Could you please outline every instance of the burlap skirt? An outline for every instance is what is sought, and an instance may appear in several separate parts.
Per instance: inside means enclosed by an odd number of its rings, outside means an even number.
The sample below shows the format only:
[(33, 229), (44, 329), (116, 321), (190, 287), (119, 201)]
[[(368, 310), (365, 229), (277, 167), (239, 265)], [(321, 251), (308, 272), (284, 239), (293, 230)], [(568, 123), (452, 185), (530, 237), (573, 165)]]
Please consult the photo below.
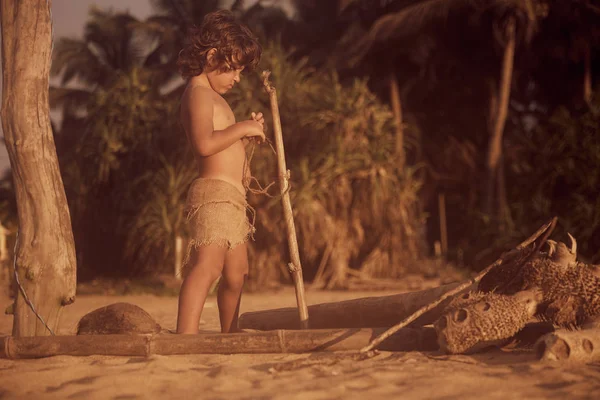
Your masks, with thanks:
[(188, 191), (185, 209), (190, 236), (184, 268), (188, 262), (192, 249), (205, 245), (216, 244), (230, 249), (249, 240), (254, 232), (254, 228), (247, 216), (247, 210), (251, 209), (245, 197), (234, 185), (219, 179), (199, 178), (193, 181)]

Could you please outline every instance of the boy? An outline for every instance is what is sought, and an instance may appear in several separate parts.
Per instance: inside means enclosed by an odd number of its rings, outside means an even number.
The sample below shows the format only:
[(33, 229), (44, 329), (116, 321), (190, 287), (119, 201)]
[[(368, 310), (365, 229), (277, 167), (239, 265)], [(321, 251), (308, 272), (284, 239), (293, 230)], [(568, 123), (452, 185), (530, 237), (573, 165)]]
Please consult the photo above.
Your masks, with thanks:
[(191, 31), (186, 45), (179, 55), (178, 64), (181, 73), (188, 83), (181, 100), (181, 120), (199, 168), (199, 176), (190, 186), (186, 205), (191, 236), (188, 259), (184, 264), (184, 280), (180, 290), (177, 329), (177, 333), (196, 334), (202, 310), (210, 287), (222, 275), (217, 298), (222, 333), (236, 332), (242, 288), (248, 272), (247, 247), (246, 242), (253, 232), (253, 226), (249, 223), (246, 213), (247, 206), (245, 180), (249, 173), (246, 163), (245, 141), (255, 139), (260, 142), (265, 140), (263, 131), (264, 119), (261, 113), (252, 113), (251, 119), (237, 123), (230, 107), (221, 95), (230, 90), (240, 79), (240, 74), (245, 67), (252, 68), (256, 66), (261, 56), (261, 48), (256, 38), (247, 27), (236, 21), (230, 12), (223, 10), (206, 15), (200, 27)]

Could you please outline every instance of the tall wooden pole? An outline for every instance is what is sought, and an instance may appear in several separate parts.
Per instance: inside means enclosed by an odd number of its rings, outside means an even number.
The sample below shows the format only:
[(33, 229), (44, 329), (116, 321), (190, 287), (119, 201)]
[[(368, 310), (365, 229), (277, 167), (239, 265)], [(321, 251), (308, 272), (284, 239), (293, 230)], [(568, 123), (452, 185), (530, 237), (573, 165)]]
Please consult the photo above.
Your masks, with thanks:
[(288, 243), (291, 261), (288, 266), (294, 282), (301, 329), (308, 329), (309, 323), (308, 309), (305, 298), (303, 277), (292, 210), (289, 194), (289, 171), (286, 166), (281, 124), (276, 91), (269, 81), (270, 71), (263, 71), (263, 82), (266, 91), (269, 95), (273, 120), (274, 132), (278, 165), (280, 187), (284, 216), (288, 237)]
[(49, 335), (56, 331), (62, 307), (75, 301), (76, 283), (76, 258), (70, 216), (50, 124), (48, 90), (52, 43), (52, 30), (49, 0), (1, 0), (2, 55), (3, 83), (1, 119), (13, 177), (18, 214), (18, 231), (14, 257), (15, 273), (18, 290), (14, 309), (13, 336), (34, 336)]

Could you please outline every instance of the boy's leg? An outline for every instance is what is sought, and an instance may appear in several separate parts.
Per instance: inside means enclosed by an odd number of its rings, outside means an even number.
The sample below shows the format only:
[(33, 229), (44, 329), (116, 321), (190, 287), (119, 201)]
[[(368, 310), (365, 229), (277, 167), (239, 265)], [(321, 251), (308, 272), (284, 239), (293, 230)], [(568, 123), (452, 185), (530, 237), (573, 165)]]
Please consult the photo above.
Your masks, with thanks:
[(248, 274), (248, 269), (247, 244), (245, 243), (239, 245), (227, 252), (221, 280), (219, 286), (217, 297), (222, 333), (228, 333), (238, 331), (238, 320), (241, 297), (243, 286)]
[(210, 287), (221, 274), (223, 267), (227, 248), (214, 244), (202, 246), (192, 250), (190, 261), (189, 271), (183, 282), (180, 290), (178, 312), (177, 329), (177, 333), (193, 334), (197, 334), (200, 318)]

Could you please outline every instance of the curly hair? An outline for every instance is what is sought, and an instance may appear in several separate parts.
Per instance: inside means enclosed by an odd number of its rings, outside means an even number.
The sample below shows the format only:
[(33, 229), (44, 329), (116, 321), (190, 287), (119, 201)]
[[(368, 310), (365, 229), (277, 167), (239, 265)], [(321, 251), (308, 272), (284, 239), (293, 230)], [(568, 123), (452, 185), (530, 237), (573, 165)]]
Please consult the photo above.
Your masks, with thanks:
[[(227, 10), (220, 10), (205, 15), (200, 27), (195, 26), (191, 28), (185, 42), (184, 48), (180, 51), (177, 64), (180, 73), (184, 79), (198, 75), (205, 71), (210, 72), (216, 70), (225, 71), (231, 68), (236, 69), (244, 67), (250, 70), (254, 69), (260, 60), (262, 49), (256, 37), (248, 27), (236, 20), (232, 13)], [(215, 47), (216, 52), (209, 62), (207, 58), (208, 52)]]

